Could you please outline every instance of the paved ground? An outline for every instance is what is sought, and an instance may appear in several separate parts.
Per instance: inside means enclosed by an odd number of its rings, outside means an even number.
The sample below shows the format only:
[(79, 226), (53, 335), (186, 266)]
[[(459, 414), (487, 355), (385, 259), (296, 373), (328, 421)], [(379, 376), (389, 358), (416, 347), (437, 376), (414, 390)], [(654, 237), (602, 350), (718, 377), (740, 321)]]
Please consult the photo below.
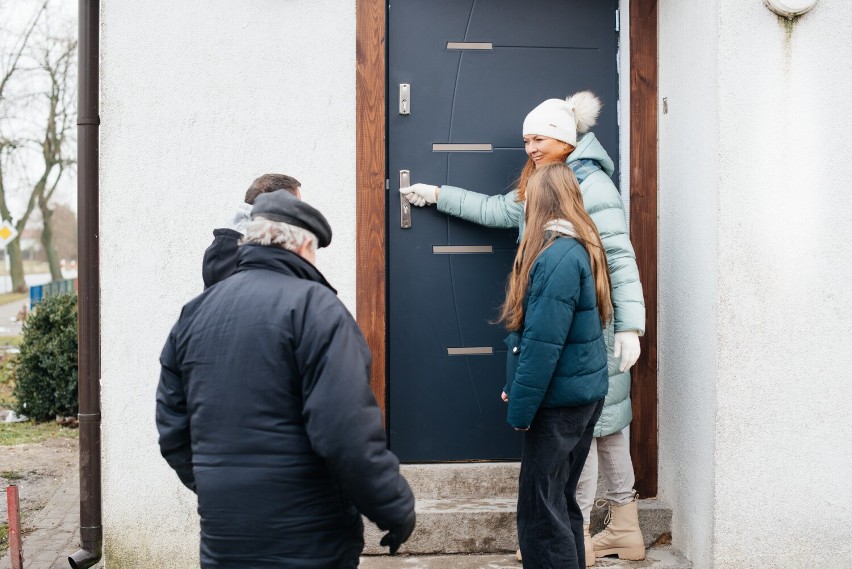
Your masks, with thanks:
[[(523, 565), (515, 559), (514, 553), (506, 555), (464, 555), (418, 556), (414, 557), (404, 556), (391, 557), (387, 556), (363, 556), (359, 569), (521, 569)], [(681, 555), (667, 547), (649, 549), (646, 560), (637, 562), (621, 561), (614, 558), (599, 559), (594, 567), (598, 568), (647, 569), (690, 569), (691, 565)]]
[[(38, 513), (29, 525), (36, 529), (24, 538), (23, 548), (25, 557), (24, 566), (29, 569), (65, 569), (69, 567), (67, 557), (79, 548), (78, 526), (79, 522), (79, 487), (77, 473), (75, 469), (59, 486), (45, 508)], [(493, 555), (387, 556), (363, 556), (359, 569), (520, 569), (521, 565), (512, 554)], [(668, 547), (649, 549), (647, 559), (642, 562), (621, 562), (614, 559), (599, 560), (596, 567), (608, 567), (662, 569), (687, 569), (692, 566)], [(0, 561), (0, 569), (11, 569), (11, 564), (7, 553)], [(102, 562), (96, 565), (96, 569), (104, 567)]]
[[(34, 530), (25, 536), (23, 541), (24, 565), (27, 569), (65, 569), (69, 567), (67, 557), (79, 548), (79, 485), (77, 469), (69, 469), (69, 474), (58, 483), (55, 491), (43, 509), (39, 511), (27, 525)], [(515, 558), (513, 553), (497, 555), (386, 556), (363, 556), (359, 569), (520, 569), (521, 565)], [(647, 560), (642, 562), (622, 562), (612, 559), (599, 560), (596, 567), (609, 567), (663, 569), (685, 569), (691, 566), (682, 557), (668, 548), (649, 549)], [(13, 320), (24, 301), (0, 305), (0, 335), (19, 334), (21, 323)], [(12, 569), (8, 553), (0, 559), (0, 569)], [(95, 569), (103, 568), (103, 561), (96, 565)], [(4, 503), (6, 497), (1, 493)]]
[(522, 565), (518, 562), (513, 553), (504, 555), (452, 555), (430, 556), (398, 556), (394, 557), (384, 556), (368, 556), (362, 557), (359, 569), (521, 569)]
[[(35, 530), (25, 536), (23, 541), (24, 567), (35, 569), (66, 569), (70, 567), (67, 557), (79, 548), (79, 485), (77, 471), (72, 469), (71, 473), (63, 479), (45, 507), (37, 513), (28, 525)], [(11, 569), (11, 563), (8, 553), (0, 560), (0, 569)], [(95, 567), (104, 567), (102, 563)]]
[[(22, 321), (15, 321), (15, 318), (22, 305), (29, 305), (28, 297), (19, 301), (0, 305), (0, 336), (15, 335), (21, 334)], [(49, 273), (47, 274), (31, 274), (25, 275), (25, 280), (28, 286), (33, 286), (46, 283), (51, 281), (51, 277)], [(10, 277), (0, 275), (0, 292), (8, 292), (11, 288), (11, 282)], [(76, 270), (72, 271), (63, 271), (63, 276), (67, 279), (76, 278), (77, 274)]]
[(20, 299), (22, 300), (0, 305), (0, 336), (21, 335), (23, 321), (16, 321), (16, 318), (22, 306), (28, 305), (28, 299)]

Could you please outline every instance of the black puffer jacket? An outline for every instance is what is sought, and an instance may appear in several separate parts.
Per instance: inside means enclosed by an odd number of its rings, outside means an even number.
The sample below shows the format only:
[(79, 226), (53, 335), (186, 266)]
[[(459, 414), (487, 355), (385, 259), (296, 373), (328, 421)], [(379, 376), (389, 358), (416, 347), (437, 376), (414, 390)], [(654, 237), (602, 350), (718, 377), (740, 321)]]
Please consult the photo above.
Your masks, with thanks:
[(413, 512), (414, 498), (395, 457), (387, 448), (380, 412), (368, 385), (370, 354), (355, 322), (320, 273), (298, 255), (272, 247), (246, 245), (239, 248), (237, 273), (186, 304), (161, 354), (162, 371), (157, 396), (157, 419), (161, 452), (186, 486), (196, 491), (201, 522), (201, 559), (203, 568), (292, 568), (307, 569), (355, 567), (364, 542), (360, 511), (384, 530), (401, 524)]

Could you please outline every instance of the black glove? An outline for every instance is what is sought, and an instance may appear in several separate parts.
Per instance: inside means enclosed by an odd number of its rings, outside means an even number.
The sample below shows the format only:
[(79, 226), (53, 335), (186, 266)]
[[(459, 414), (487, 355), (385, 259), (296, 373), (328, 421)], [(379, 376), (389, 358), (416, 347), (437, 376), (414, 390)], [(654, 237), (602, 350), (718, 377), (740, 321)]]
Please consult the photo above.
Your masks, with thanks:
[(408, 540), (415, 526), (415, 512), (412, 510), (402, 523), (395, 527), (391, 528), (385, 536), (380, 541), (380, 546), (388, 546), (390, 549), (390, 555), (395, 555), (402, 544)]

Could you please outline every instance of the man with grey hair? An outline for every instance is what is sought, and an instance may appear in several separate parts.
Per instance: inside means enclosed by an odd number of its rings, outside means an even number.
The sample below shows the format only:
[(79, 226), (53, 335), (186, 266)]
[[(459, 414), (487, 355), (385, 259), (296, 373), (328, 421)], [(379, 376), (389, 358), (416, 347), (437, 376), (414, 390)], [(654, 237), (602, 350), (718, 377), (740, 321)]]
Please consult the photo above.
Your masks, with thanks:
[(326, 569), (356, 569), (364, 545), (361, 513), (388, 532), (381, 541), (393, 554), (410, 535), (415, 523), (413, 494), (399, 471), (399, 461), (387, 448), (380, 412), (369, 387), (370, 354), (356, 323), (314, 264), (316, 248), (330, 245), (332, 230), (321, 213), (283, 190), (258, 196), (237, 255), (237, 272), (186, 304), (162, 351), (156, 415), (161, 453), (186, 487), (197, 493), (201, 530), (201, 567), (205, 569), (269, 568)]

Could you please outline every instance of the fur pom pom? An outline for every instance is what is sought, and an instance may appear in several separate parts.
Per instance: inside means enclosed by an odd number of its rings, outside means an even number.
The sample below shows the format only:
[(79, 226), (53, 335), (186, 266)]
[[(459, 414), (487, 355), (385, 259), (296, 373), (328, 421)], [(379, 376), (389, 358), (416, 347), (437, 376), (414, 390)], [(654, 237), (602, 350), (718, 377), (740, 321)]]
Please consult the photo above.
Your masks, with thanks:
[(576, 125), (578, 134), (587, 132), (595, 125), (602, 106), (600, 99), (590, 91), (582, 91), (572, 95), (565, 100), (573, 106)]

